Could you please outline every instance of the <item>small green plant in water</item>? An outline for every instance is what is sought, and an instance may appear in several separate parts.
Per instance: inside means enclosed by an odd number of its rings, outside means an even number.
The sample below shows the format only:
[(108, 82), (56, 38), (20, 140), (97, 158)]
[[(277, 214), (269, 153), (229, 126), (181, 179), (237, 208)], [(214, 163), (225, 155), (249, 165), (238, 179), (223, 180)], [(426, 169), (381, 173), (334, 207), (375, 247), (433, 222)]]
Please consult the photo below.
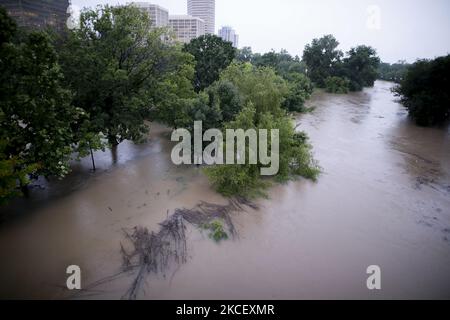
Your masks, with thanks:
[(224, 230), (222, 222), (217, 220), (215, 220), (210, 223), (206, 223), (202, 225), (202, 228), (210, 231), (209, 236), (212, 239), (217, 242), (219, 242), (222, 240), (226, 240), (228, 239), (228, 235)]

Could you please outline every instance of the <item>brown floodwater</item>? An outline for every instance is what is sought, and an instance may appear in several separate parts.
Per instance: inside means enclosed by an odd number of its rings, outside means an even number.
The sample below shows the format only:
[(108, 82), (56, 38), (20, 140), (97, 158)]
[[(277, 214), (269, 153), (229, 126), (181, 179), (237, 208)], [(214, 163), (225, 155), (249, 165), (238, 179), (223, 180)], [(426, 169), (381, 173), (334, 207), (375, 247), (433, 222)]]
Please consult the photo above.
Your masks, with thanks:
[[(450, 298), (450, 128), (421, 128), (410, 122), (403, 107), (398, 104), (390, 91), (391, 83), (378, 81), (374, 88), (347, 95), (334, 95), (317, 91), (307, 105), (315, 107), (313, 112), (298, 117), (299, 130), (305, 130), (310, 136), (315, 156), (324, 170), (317, 183), (302, 179), (273, 187), (268, 194), (268, 199), (257, 200), (260, 210), (249, 210), (232, 215), (239, 237), (216, 244), (206, 234), (190, 226), (187, 231), (188, 262), (169, 273), (148, 276), (138, 298), (150, 299), (349, 299)], [(31, 199), (20, 199), (1, 209), (2, 216), (8, 218), (0, 224), (0, 298), (122, 298), (133, 279), (133, 274), (124, 274), (76, 296), (65, 288), (67, 266), (75, 264), (81, 266), (83, 287), (121, 271), (120, 245), (124, 240), (123, 230), (141, 225), (157, 232), (160, 223), (177, 208), (191, 208), (201, 200), (225, 205), (226, 199), (214, 192), (200, 169), (193, 167), (176, 167), (170, 161), (170, 129), (154, 124), (147, 144), (121, 143), (114, 162), (109, 152), (96, 152), (97, 172), (90, 172), (90, 158), (75, 164), (73, 173), (63, 181), (39, 181), (31, 190)], [(382, 290), (370, 292), (366, 286), (366, 268), (371, 265), (380, 265)]]

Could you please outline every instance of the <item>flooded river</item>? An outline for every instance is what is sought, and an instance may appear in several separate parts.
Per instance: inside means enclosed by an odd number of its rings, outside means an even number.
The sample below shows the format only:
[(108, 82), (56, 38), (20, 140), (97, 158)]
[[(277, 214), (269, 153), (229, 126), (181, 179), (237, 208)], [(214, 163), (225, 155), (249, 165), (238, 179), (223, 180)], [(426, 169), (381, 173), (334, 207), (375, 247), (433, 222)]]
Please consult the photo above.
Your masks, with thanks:
[[(299, 130), (305, 130), (309, 135), (323, 172), (317, 183), (301, 180), (273, 187), (269, 192), (269, 198), (258, 200), (259, 209), (233, 214), (233, 220), (239, 237), (217, 244), (196, 228), (188, 228), (188, 258), (186, 263), (169, 274), (149, 275), (138, 298), (149, 299), (311, 299), (450, 298), (450, 128), (420, 128), (410, 122), (403, 107), (396, 103), (390, 89), (393, 84), (378, 81), (374, 88), (347, 95), (334, 95), (317, 92), (307, 104), (316, 108), (313, 112), (298, 117)], [(228, 201), (214, 192), (200, 169), (192, 167), (175, 167), (170, 160), (169, 129), (153, 124), (148, 144), (143, 145), (123, 144), (119, 146), (117, 158), (113, 161), (109, 152), (96, 154), (98, 172), (90, 172), (90, 158), (74, 165), (74, 172), (64, 181), (39, 182), (43, 187), (32, 187), (31, 200), (20, 199), (1, 209), (1, 214), (11, 217), (0, 224), (0, 298), (75, 298), (65, 287), (67, 265), (80, 265), (82, 272), (82, 287), (120, 272), (121, 262), (120, 245), (124, 240), (123, 229), (141, 226), (157, 231), (160, 223), (177, 208), (193, 207), (201, 200), (225, 205)], [(125, 274), (77, 296), (81, 298), (121, 298), (134, 278)], [(382, 290), (369, 291), (366, 286), (366, 268), (371, 265), (380, 265)]]

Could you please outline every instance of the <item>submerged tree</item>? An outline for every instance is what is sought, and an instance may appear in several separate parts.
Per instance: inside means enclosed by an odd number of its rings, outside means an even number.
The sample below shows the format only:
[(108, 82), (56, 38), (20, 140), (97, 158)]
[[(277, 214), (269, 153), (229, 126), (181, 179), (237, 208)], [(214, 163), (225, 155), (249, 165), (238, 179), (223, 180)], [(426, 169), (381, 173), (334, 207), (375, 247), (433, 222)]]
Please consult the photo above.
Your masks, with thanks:
[(341, 61), (343, 55), (342, 51), (338, 50), (339, 42), (331, 35), (327, 35), (319, 39), (313, 39), (311, 44), (306, 45), (303, 55), (303, 60), (307, 67), (307, 74), (313, 83), (322, 88), (325, 86), (325, 79), (335, 75), (336, 67)]
[(327, 92), (332, 93), (341, 94), (345, 94), (349, 92), (350, 86), (350, 82), (347, 78), (343, 78), (334, 76), (332, 77), (328, 77), (325, 81), (325, 88)]
[(195, 68), (194, 89), (198, 92), (208, 87), (219, 79), (220, 72), (228, 66), (232, 62), (236, 55), (236, 51), (233, 47), (231, 43), (223, 40), (217, 36), (207, 34), (194, 39), (189, 43), (184, 46), (184, 51), (194, 55), (196, 64)]
[(378, 70), (378, 78), (382, 80), (395, 82), (398, 83), (403, 80), (403, 79), (410, 64), (406, 63), (406, 61), (397, 61), (399, 62), (393, 64), (385, 63), (384, 62), (380, 63)]
[(312, 93), (314, 88), (311, 82), (307, 76), (301, 73), (292, 72), (285, 76), (285, 78), (288, 82), (289, 92), (285, 100), (282, 105), (287, 111), (294, 112), (300, 112), (304, 111), (304, 104), (310, 97)]
[[(243, 99), (245, 106), (237, 115), (234, 120), (225, 124), (225, 129), (241, 129), (245, 130), (252, 129), (265, 129), (270, 130), (275, 129), (279, 131), (279, 169), (274, 178), (278, 181), (284, 181), (293, 176), (301, 175), (307, 178), (315, 179), (320, 171), (311, 154), (311, 149), (305, 134), (296, 133), (292, 121), (283, 109), (282, 104), (289, 92), (288, 86), (282, 78), (276, 75), (273, 69), (253, 66), (249, 64), (242, 64), (234, 63), (221, 74), (221, 80), (229, 81), (236, 87)], [(227, 196), (238, 195), (253, 196), (263, 193), (263, 189), (268, 185), (267, 180), (261, 178), (260, 171), (262, 164), (251, 164), (247, 160), (246, 164), (212, 166), (206, 169), (206, 173), (218, 191)], [(245, 148), (246, 157), (248, 160), (249, 144)], [(268, 150), (272, 147), (270, 140)]]
[(450, 85), (450, 55), (437, 58), (433, 60), (420, 60), (409, 67), (403, 79), (394, 91), (400, 98), (404, 106), (408, 109), (410, 117), (416, 121), (418, 125), (429, 126), (444, 123), (450, 116), (450, 97), (449, 93)]
[(72, 129), (83, 115), (83, 110), (71, 106), (71, 93), (62, 86), (62, 74), (57, 61), (57, 55), (48, 35), (41, 33), (17, 34), (14, 24), (3, 9), (0, 9), (0, 23), (2, 30), (0, 49), (0, 130), (1, 134), (0, 151), (0, 173), (2, 177), (1, 196), (2, 200), (16, 193), (17, 186), (25, 187), (29, 182), (29, 175), (57, 176), (63, 178), (69, 171), (69, 162), (72, 150), (72, 144), (75, 139)]
[(65, 72), (66, 80), (75, 93), (74, 101), (75, 105), (86, 110), (89, 116), (89, 132), (103, 134), (113, 147), (125, 140), (141, 141), (148, 129), (145, 120), (150, 114), (155, 96), (155, 88), (160, 88), (160, 83), (166, 81), (168, 73), (174, 71), (170, 62), (169, 45), (162, 41), (163, 30), (151, 28), (149, 15), (132, 6), (103, 7), (99, 6), (95, 9), (82, 12), (80, 19), (80, 28), (70, 33), (68, 39), (62, 49), (61, 60)]
[(364, 87), (369, 87), (373, 86), (376, 79), (377, 79), (380, 60), (376, 53), (375, 49), (369, 46), (362, 45), (350, 50), (343, 61), (342, 68), (340, 75), (346, 78), (350, 81), (349, 89), (352, 91), (360, 91)]

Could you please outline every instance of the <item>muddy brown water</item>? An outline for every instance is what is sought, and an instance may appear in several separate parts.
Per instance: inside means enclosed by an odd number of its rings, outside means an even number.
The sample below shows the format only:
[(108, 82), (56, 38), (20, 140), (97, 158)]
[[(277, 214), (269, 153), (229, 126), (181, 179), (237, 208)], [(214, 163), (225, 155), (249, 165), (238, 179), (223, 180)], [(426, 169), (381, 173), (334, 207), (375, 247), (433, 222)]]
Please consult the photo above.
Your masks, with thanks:
[[(334, 95), (317, 92), (307, 104), (316, 108), (313, 112), (298, 117), (299, 129), (308, 133), (323, 171), (317, 183), (301, 180), (275, 186), (269, 191), (269, 198), (256, 201), (261, 207), (259, 211), (248, 210), (232, 216), (240, 237), (217, 244), (196, 228), (188, 228), (188, 262), (169, 273), (148, 277), (139, 296), (144, 299), (311, 299), (450, 298), (450, 128), (420, 128), (410, 122), (403, 107), (396, 103), (390, 91), (391, 83), (378, 81), (374, 87), (350, 95)], [(194, 206), (200, 201), (226, 204), (226, 200), (213, 191), (200, 169), (192, 167), (175, 167), (170, 160), (169, 129), (153, 124), (149, 142), (143, 145), (121, 144), (114, 164), (109, 152), (96, 154), (98, 172), (90, 173), (90, 158), (74, 165), (74, 172), (64, 181), (39, 182), (43, 187), (32, 187), (31, 199), (14, 201), (10, 206), (1, 209), (1, 213), (11, 217), (0, 225), (0, 298), (121, 298), (133, 279), (133, 274), (126, 274), (77, 296), (65, 289), (66, 267), (73, 264), (81, 266), (83, 287), (116, 273), (121, 267), (120, 244), (123, 240), (123, 229), (141, 225), (157, 232), (160, 223), (177, 208)], [(380, 265), (382, 286), (381, 291), (369, 291), (366, 286), (366, 268), (371, 265)]]

